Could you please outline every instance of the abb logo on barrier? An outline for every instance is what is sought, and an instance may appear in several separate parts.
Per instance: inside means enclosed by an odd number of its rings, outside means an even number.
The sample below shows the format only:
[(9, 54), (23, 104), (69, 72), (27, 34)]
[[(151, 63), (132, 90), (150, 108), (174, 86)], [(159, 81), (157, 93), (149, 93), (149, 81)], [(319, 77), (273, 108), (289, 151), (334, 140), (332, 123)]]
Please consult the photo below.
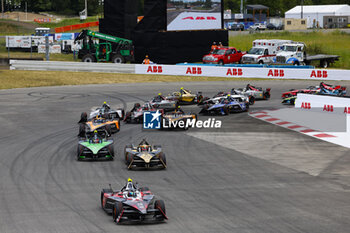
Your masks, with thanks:
[(187, 74), (202, 74), (202, 70), (201, 67), (188, 67), (186, 73)]
[(302, 102), (301, 107), (303, 109), (311, 109), (311, 103), (307, 102)]
[(328, 75), (327, 71), (323, 70), (325, 71), (317, 70), (318, 71), (314, 70), (311, 72), (311, 73), (310, 77), (321, 78), (327, 78), (328, 76)]
[(227, 71), (226, 76), (242, 76), (243, 74), (243, 70), (240, 68), (229, 68)]
[(210, 16), (205, 17), (201, 16), (194, 17), (190, 16), (186, 17), (181, 19), (184, 20), (206, 20), (204, 19), (209, 20), (216, 20), (216, 17)]
[(153, 73), (162, 73), (162, 71), (163, 73), (162, 66), (149, 66), (147, 70), (147, 73), (150, 73), (148, 72)]
[(284, 70), (272, 69), (270, 69), (267, 76), (270, 77), (270, 76), (275, 77), (284, 77)]
[(325, 103), (323, 110), (323, 111), (332, 112), (333, 112), (333, 105), (326, 105)]
[(345, 107), (344, 110), (345, 115), (346, 114), (350, 114), (350, 107)]

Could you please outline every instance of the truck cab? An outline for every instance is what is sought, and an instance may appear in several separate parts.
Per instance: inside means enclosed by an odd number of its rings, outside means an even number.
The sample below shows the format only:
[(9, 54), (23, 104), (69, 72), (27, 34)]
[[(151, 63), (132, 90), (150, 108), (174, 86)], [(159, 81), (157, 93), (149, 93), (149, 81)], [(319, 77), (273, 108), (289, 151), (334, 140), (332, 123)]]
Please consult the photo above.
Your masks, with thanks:
[(213, 64), (217, 64), (221, 65), (233, 63), (238, 62), (240, 62), (242, 57), (244, 54), (240, 51), (233, 47), (222, 47), (216, 49), (209, 54), (205, 55), (203, 58), (203, 63), (205, 64), (209, 63)]
[(298, 43), (288, 43), (281, 46), (281, 48), (278, 53), (275, 60), (276, 63), (285, 64), (300, 65), (304, 63), (305, 55), (306, 57), (305, 49), (306, 47), (304, 43)]

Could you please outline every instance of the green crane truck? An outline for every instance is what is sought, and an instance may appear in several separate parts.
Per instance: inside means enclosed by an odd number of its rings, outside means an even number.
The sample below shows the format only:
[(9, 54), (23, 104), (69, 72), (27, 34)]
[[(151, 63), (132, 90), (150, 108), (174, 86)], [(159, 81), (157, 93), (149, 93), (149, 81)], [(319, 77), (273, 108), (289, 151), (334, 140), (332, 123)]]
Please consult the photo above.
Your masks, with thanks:
[(83, 60), (81, 62), (99, 62), (103, 61), (107, 62), (110, 61), (114, 63), (124, 63), (130, 61), (134, 61), (134, 54), (132, 42), (131, 40), (121, 38), (97, 32), (89, 30), (83, 30), (78, 36), (75, 40), (75, 42), (82, 40), (81, 48), (78, 53), (78, 58)]

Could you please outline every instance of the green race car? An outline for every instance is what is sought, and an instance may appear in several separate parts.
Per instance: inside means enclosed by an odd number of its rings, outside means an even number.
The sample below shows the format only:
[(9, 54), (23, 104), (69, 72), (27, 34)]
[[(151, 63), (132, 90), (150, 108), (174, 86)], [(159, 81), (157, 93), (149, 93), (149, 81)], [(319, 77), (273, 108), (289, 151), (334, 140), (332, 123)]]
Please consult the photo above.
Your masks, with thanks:
[(291, 96), (293, 97), (288, 97), (283, 99), (282, 102), (283, 104), (290, 105), (295, 105), (296, 96)]
[(113, 160), (114, 158), (114, 153), (113, 140), (109, 139), (106, 137), (104, 138), (95, 131), (93, 135), (89, 138), (85, 137), (80, 139), (79, 141), (77, 153), (77, 159), (78, 161), (85, 160), (97, 160), (101, 159), (108, 160)]

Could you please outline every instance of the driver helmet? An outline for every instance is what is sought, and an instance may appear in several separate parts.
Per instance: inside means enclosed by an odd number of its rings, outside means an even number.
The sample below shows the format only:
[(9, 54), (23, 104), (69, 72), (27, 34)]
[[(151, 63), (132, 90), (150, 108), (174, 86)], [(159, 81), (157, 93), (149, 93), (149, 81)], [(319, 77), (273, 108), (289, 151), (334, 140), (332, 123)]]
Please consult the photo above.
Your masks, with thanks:
[(128, 197), (133, 197), (135, 193), (135, 192), (132, 191), (128, 191)]
[(99, 143), (98, 131), (96, 130), (94, 130), (94, 135), (93, 139), (94, 143)]
[(139, 147), (141, 152), (144, 152), (149, 150), (150, 146), (148, 145), (140, 145)]

